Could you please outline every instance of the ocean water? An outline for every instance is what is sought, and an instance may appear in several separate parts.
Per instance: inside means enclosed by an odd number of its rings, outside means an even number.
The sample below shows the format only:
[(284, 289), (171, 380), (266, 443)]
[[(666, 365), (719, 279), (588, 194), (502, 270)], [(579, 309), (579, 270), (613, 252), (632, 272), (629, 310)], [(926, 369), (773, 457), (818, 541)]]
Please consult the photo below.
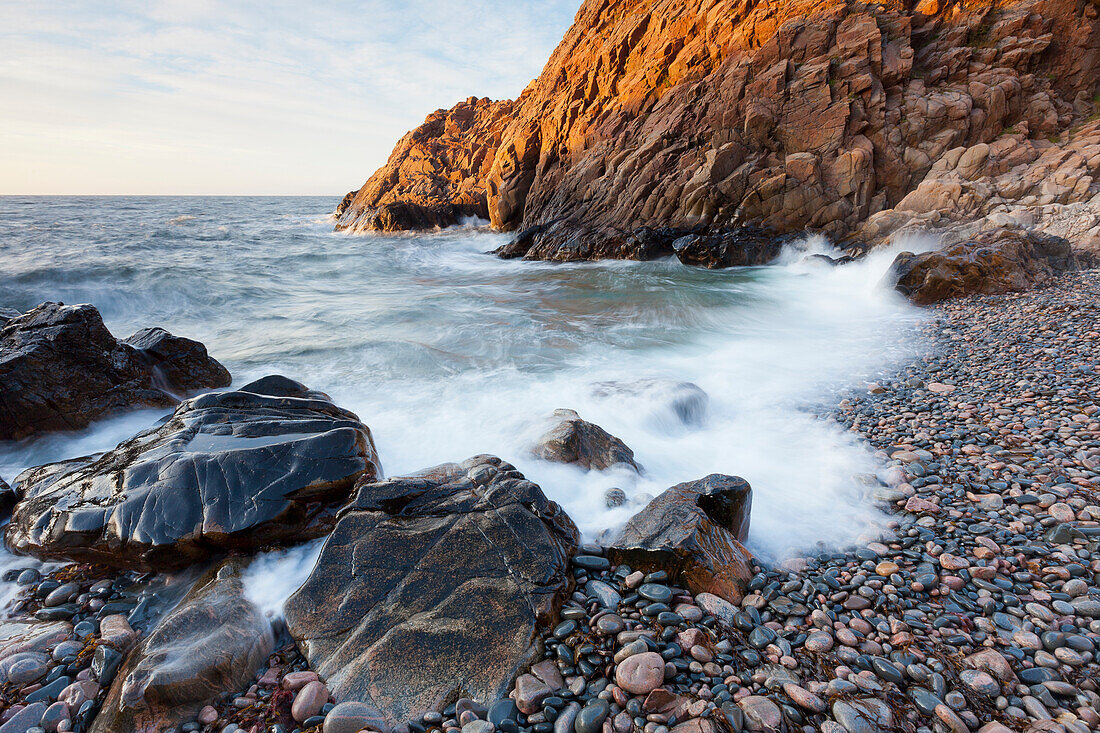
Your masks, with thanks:
[[(670, 261), (557, 264), (502, 261), (485, 254), (508, 237), (474, 225), (414, 236), (334, 234), (330, 214), (339, 198), (0, 197), (0, 306), (25, 310), (45, 300), (93, 303), (118, 338), (154, 324), (201, 341), (232, 371), (235, 385), (278, 372), (325, 391), (371, 426), (386, 475), (397, 475), (482, 453), (496, 454), (514, 464), (564, 506), (588, 537), (621, 524), (649, 498), (671, 485), (716, 472), (743, 475), (754, 487), (750, 549), (775, 559), (820, 546), (841, 546), (877, 531), (882, 517), (872, 506), (857, 475), (880, 470), (868, 447), (810, 412), (923, 348), (910, 333), (925, 316), (881, 283), (893, 253), (881, 252), (839, 268), (805, 258), (806, 252), (828, 252), (829, 243), (811, 238), (772, 266), (707, 272)], [(626, 441), (645, 470), (640, 477), (624, 471), (589, 472), (536, 460), (528, 450), (555, 408), (571, 408)], [(145, 410), (100, 421), (87, 430), (0, 445), (0, 475), (9, 480), (26, 467), (109, 448), (165, 413)], [(694, 383), (707, 394), (705, 411), (685, 422), (670, 403), (671, 384)], [(603, 494), (613, 486), (627, 493), (628, 505), (608, 510)]]

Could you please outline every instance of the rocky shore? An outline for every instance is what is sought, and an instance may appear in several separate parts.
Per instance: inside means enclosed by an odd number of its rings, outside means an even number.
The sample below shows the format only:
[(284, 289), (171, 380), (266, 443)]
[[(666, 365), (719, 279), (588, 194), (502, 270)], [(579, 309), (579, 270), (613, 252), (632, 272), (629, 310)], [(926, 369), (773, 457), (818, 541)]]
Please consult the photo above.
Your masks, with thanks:
[[(328, 521), (332, 534), (308, 582), (288, 601), (285, 620), (271, 625), (244, 595), (241, 576), (248, 554), (184, 570), (148, 572), (149, 554), (130, 571), (85, 564), (10, 570), (4, 580), (24, 587), (0, 641), (0, 732), (165, 731), (488, 733), (675, 733), (943, 731), (1084, 731), (1100, 729), (1100, 410), (1096, 403), (1100, 344), (1100, 271), (1081, 271), (1050, 278), (1037, 290), (940, 302), (925, 335), (934, 346), (921, 360), (850, 393), (819, 415), (861, 435), (879, 450), (884, 470), (862, 478), (869, 498), (889, 514), (887, 533), (860, 544), (762, 565), (740, 546), (750, 522), (751, 489), (737, 477), (714, 476), (670, 488), (617, 534), (579, 547), (571, 520), (508, 463), (485, 455), (406, 478), (380, 480), (368, 432), (357, 454), (365, 466), (345, 508)], [(631, 463), (633, 456), (621, 440), (564, 411), (537, 451), (551, 460)], [(256, 409), (257, 394), (281, 395), (283, 417), (292, 405), (322, 411), (308, 426), (322, 430), (334, 418), (361, 432), (358, 420), (293, 382), (265, 380), (230, 401), (236, 410)], [(82, 542), (105, 554), (113, 543), (71, 534), (62, 546), (49, 533), (39, 535), (48, 555), (72, 554)], [(222, 445), (238, 463), (259, 446), (238, 445)], [(228, 511), (246, 529), (271, 519)], [(209, 402), (184, 402), (176, 419)], [(292, 442), (303, 440), (304, 423), (292, 431)]]

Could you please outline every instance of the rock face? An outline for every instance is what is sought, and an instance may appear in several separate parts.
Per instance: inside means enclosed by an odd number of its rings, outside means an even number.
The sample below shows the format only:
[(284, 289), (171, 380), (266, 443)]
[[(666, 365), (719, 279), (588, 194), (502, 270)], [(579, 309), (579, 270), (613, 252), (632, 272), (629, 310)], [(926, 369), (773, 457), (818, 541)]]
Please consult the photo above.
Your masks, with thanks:
[(192, 721), (199, 709), (227, 691), (246, 686), (274, 648), (274, 639), (270, 623), (258, 608), (244, 597), (241, 573), (248, 561), (233, 559), (217, 565), (198, 581), (179, 604), (131, 654), (117, 676), (91, 728), (91, 733), (116, 733), (120, 731), (155, 733)]
[(130, 568), (178, 568), (223, 551), (255, 549), (273, 543), (299, 541), (324, 535), (333, 525), (335, 511), (345, 502), (358, 478), (380, 476), (380, 467), (369, 429), (353, 414), (337, 407), (325, 396), (283, 377), (268, 377), (234, 391), (202, 395), (183, 403), (167, 421), (130, 439), (105, 454), (32, 468), (15, 479), (20, 499), (6, 534), (11, 549), (48, 558), (68, 558)]
[(324, 678), (337, 700), (374, 704), (392, 723), (405, 721), (466, 695), (486, 704), (506, 695), (511, 682), (539, 655), (539, 630), (551, 622), (568, 586), (568, 560), (575, 551), (578, 533), (570, 518), (511, 466), (491, 456), (479, 456), (458, 464), (446, 464), (412, 477), (360, 483), (355, 501), (344, 511), (307, 582), (286, 602), (287, 626), (314, 669)]
[(42, 431), (82, 428), (98, 417), (127, 408), (171, 406), (180, 402), (175, 394), (226, 386), (231, 382), (228, 370), (208, 356), (203, 344), (175, 336), (159, 328), (145, 329), (120, 342), (105, 327), (98, 311), (91, 305), (66, 306), (59, 303), (44, 303), (28, 313), (0, 322), (0, 440), (17, 439)]
[(751, 487), (742, 478), (713, 474), (702, 479), (677, 485), (657, 496), (640, 512), (630, 519), (607, 552), (612, 562), (646, 570), (667, 570), (695, 594), (710, 593), (736, 603), (743, 597), (745, 586), (752, 576), (749, 552), (740, 544), (748, 535), (751, 505)]
[(921, 254), (901, 253), (895, 260), (890, 277), (896, 278), (896, 289), (918, 304), (928, 304), (954, 297), (972, 294), (995, 294), (1021, 290), (1047, 281), (1057, 272), (1075, 269), (1076, 259), (1067, 240), (1034, 233), (1011, 230), (993, 230), (968, 241), (949, 246), (945, 249)]
[[(399, 221), (385, 210), (398, 203), (434, 213), (423, 218), (449, 221), (473, 208), (487, 212), (495, 228), (522, 232), (502, 254), (539, 259), (650, 258), (656, 250), (634, 236), (639, 227), (726, 231), (741, 224), (761, 224), (781, 234), (812, 227), (838, 238), (856, 233), (868, 221), (885, 232), (929, 211), (944, 220), (975, 217), (1007, 200), (1033, 207), (1085, 205), (1100, 191), (1096, 125), (1080, 128), (1097, 111), (1093, 98), (1100, 73), (1100, 12), (1094, 2), (1051, 0), (853, 4), (839, 0), (750, 3), (743, 0), (587, 0), (541, 73), (513, 103), (471, 100), (435, 114), (404, 139), (339, 218), (340, 228), (384, 228)], [(1100, 206), (1091, 215), (1071, 213), (1082, 234), (1100, 231)]]
[(536, 456), (549, 461), (573, 464), (591, 470), (604, 470), (616, 465), (626, 465), (639, 472), (640, 466), (635, 462), (633, 451), (620, 439), (608, 433), (599, 426), (584, 420), (574, 410), (560, 409), (555, 411), (553, 416), (557, 423), (539, 439), (533, 451)]
[(385, 166), (374, 175), (337, 210), (337, 229), (387, 231), (432, 228), (454, 224), (466, 217), (489, 218), (484, 182), (500, 142), (503, 127), (513, 109), (511, 101), (496, 102), (472, 97), (448, 110), (438, 110), (430, 115), (421, 126), (406, 135), (398, 144)]

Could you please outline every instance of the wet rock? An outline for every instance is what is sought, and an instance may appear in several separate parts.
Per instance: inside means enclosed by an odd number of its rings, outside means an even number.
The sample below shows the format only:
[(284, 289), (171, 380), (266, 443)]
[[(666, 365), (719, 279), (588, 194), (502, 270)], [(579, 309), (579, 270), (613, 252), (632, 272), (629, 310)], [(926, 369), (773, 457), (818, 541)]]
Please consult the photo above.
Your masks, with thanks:
[(42, 702), (37, 702), (26, 706), (10, 718), (2, 725), (0, 725), (0, 733), (25, 733), (30, 729), (40, 724), (47, 709), (47, 704)]
[(786, 240), (763, 228), (755, 226), (744, 226), (708, 234), (690, 234), (674, 241), (672, 246), (676, 256), (683, 264), (704, 267), (711, 269), (768, 264), (778, 256)]
[(652, 422), (663, 428), (701, 426), (706, 418), (709, 398), (705, 391), (693, 383), (654, 378), (631, 381), (604, 381), (593, 384), (592, 393), (595, 398), (612, 400), (648, 414)]
[(629, 693), (639, 695), (647, 695), (662, 684), (664, 680), (664, 659), (661, 655), (654, 652), (644, 652), (629, 657), (617, 665), (615, 675), (615, 680), (618, 685)]
[(549, 624), (565, 592), (567, 561), (576, 548), (577, 530), (570, 519), (514, 468), (491, 456), (479, 456), (458, 464), (446, 464), (410, 477), (359, 483), (355, 500), (345, 509), (308, 580), (286, 603), (287, 626), (315, 670), (323, 676), (337, 700), (361, 700), (375, 705), (389, 722), (396, 723), (441, 707), (460, 693), (486, 702), (504, 697), (512, 680), (538, 656), (538, 631)]
[(969, 294), (991, 294), (1022, 290), (1036, 284), (1048, 281), (1055, 272), (1052, 263), (1064, 269), (1068, 264), (1046, 254), (1049, 249), (1069, 250), (1068, 242), (1051, 242), (1051, 238), (1036, 233), (1011, 230), (997, 230), (947, 248), (918, 255), (903, 253), (896, 256), (890, 277), (896, 278), (896, 288), (916, 303), (924, 305)]
[(38, 652), (29, 651), (14, 654), (0, 661), (0, 683), (5, 682), (21, 686), (38, 680), (45, 675), (49, 668), (49, 656)]
[(126, 617), (118, 614), (113, 614), (104, 617), (100, 622), (100, 637), (103, 642), (123, 652), (127, 652), (137, 637)]
[(767, 698), (760, 696), (746, 696), (737, 703), (745, 715), (746, 723), (750, 730), (759, 731), (778, 731), (782, 723), (782, 714), (778, 706)]
[(11, 487), (0, 476), (0, 521), (6, 520), (10, 515), (12, 510), (17, 502), (17, 496)]
[(549, 461), (572, 464), (591, 470), (604, 470), (616, 465), (626, 465), (636, 471), (640, 470), (632, 450), (618, 438), (608, 433), (599, 426), (584, 420), (573, 410), (559, 409), (552, 414), (556, 424), (538, 440), (533, 452), (538, 457)]
[(752, 576), (748, 553), (740, 543), (748, 534), (751, 504), (751, 489), (745, 480), (736, 477), (713, 474), (702, 479), (677, 485), (660, 494), (644, 509), (628, 521), (608, 552), (613, 561), (642, 569), (665, 570), (676, 576), (695, 594), (710, 593), (735, 602), (741, 600), (745, 585)]
[(184, 402), (164, 424), (139, 434), (105, 454), (29, 469), (16, 480), (22, 496), (7, 530), (7, 541), (14, 550), (49, 558), (65, 557), (120, 567), (175, 569), (229, 549), (252, 549), (275, 543), (305, 540), (325, 534), (333, 526), (334, 514), (361, 475), (376, 476), (381, 472), (370, 432), (353, 414), (337, 407), (324, 395), (282, 377), (268, 377), (234, 391), (203, 395)]
[(241, 575), (247, 560), (231, 559), (216, 565), (197, 581), (175, 609), (168, 613), (154, 631), (136, 647), (117, 676), (90, 731), (94, 733), (113, 733), (124, 730), (140, 733), (155, 733), (193, 720), (201, 708), (228, 689), (240, 687), (250, 681), (274, 648), (274, 639), (270, 623), (258, 608), (245, 598)]
[(292, 706), (292, 715), (295, 720), (300, 723), (318, 714), (329, 699), (329, 690), (324, 684), (318, 681), (312, 681), (299, 690), (294, 699)]
[(203, 344), (171, 335), (162, 329), (144, 329), (125, 341), (119, 341), (107, 330), (98, 311), (91, 305), (68, 306), (47, 302), (0, 325), (0, 440), (18, 439), (42, 431), (79, 429), (102, 416), (128, 408), (172, 406), (178, 402), (176, 394), (226, 386), (231, 382), (227, 369), (207, 355)]
[(326, 716), (323, 728), (323, 733), (357, 733), (364, 729), (388, 733), (389, 727), (382, 715), (376, 708), (366, 703), (350, 701), (336, 704)]

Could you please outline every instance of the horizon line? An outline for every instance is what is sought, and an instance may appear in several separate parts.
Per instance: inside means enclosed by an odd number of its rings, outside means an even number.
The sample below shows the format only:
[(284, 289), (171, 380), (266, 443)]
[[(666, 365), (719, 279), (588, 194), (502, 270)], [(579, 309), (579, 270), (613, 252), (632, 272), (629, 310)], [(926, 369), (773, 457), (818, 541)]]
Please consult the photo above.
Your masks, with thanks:
[(152, 193), (66, 193), (54, 194), (32, 193), (0, 193), (0, 198), (52, 198), (71, 197), (94, 198), (134, 198), (138, 197), (155, 198), (290, 198), (313, 197), (335, 197), (342, 198), (345, 194), (250, 194), (228, 193), (194, 193), (190, 194)]

